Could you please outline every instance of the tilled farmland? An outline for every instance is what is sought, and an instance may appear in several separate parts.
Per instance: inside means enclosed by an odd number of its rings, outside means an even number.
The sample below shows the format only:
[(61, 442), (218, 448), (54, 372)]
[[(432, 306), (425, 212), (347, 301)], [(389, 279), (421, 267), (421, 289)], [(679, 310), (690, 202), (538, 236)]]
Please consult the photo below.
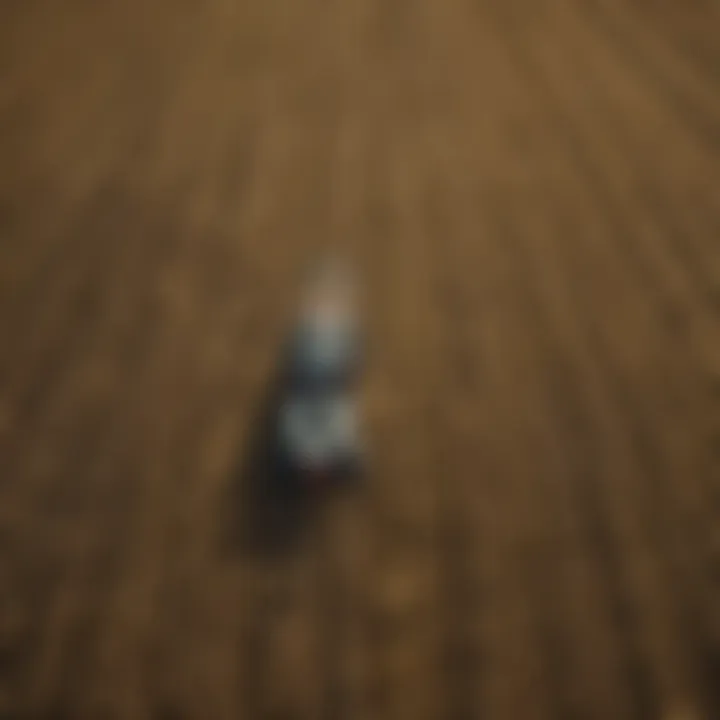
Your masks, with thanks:
[[(446, 719), (527, 720), (713, 720), (720, 717), (720, 10), (718, 3), (611, 0), (274, 0), (107, 0), (6, 0), (0, 8), (0, 717), (4, 720)], [(363, 280), (370, 357), (361, 397), (370, 469), (364, 484), (305, 504), (271, 502), (262, 490), (279, 352), (306, 268), (323, 248), (340, 244), (354, 254)]]

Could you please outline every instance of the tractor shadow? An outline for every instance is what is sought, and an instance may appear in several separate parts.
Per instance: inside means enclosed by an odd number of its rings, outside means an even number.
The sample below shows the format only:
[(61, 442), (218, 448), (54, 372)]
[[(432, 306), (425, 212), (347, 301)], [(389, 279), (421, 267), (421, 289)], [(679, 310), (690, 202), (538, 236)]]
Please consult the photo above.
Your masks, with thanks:
[(224, 550), (231, 555), (270, 556), (292, 553), (301, 547), (315, 521), (322, 502), (320, 496), (303, 491), (282, 472), (276, 438), (277, 423), (286, 388), (284, 367), (278, 367), (272, 375), (263, 393), (246, 442), (240, 453), (240, 459), (231, 477), (229, 489), (223, 500), (222, 512), (225, 517)]

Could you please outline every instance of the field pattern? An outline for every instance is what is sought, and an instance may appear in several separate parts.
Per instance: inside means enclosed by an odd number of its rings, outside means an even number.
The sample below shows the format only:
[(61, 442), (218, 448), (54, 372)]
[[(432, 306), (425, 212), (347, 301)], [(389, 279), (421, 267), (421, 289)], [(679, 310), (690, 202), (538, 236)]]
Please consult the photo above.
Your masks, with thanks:
[[(712, 720), (720, 716), (720, 5), (710, 0), (344, 0), (105, 0), (5, 0), (0, 9), (0, 716), (3, 720), (470, 719)], [(365, 486), (311, 508), (266, 509), (255, 491), (278, 348), (296, 296), (298, 279), (319, 249), (339, 241), (356, 254), (365, 284), (371, 356), (363, 399), (372, 470)]]

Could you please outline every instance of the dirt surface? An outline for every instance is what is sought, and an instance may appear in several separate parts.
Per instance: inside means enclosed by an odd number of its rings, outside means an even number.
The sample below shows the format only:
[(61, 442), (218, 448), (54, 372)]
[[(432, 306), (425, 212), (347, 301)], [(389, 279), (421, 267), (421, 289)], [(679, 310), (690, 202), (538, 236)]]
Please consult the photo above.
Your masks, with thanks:
[[(0, 716), (3, 720), (305, 718), (714, 720), (720, 716), (720, 8), (717, 3), (610, 0), (183, 0), (5, 0), (0, 7)], [(261, 508), (254, 458), (262, 444), (279, 344), (296, 296), (298, 276), (319, 248), (340, 241), (356, 251), (367, 294), (370, 359), (363, 400), (372, 470), (364, 485), (312, 507)]]

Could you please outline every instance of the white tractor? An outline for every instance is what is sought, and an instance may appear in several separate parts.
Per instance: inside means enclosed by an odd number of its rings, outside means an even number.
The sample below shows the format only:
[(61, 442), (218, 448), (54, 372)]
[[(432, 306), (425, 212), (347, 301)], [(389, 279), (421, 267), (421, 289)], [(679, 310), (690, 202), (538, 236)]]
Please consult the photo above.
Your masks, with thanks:
[(282, 399), (278, 418), (277, 445), (282, 475), (305, 486), (331, 483), (357, 477), (363, 466), (358, 417), (358, 388), (362, 359), (361, 337), (356, 289), (347, 266), (337, 258), (326, 262), (310, 283), (290, 339)]

